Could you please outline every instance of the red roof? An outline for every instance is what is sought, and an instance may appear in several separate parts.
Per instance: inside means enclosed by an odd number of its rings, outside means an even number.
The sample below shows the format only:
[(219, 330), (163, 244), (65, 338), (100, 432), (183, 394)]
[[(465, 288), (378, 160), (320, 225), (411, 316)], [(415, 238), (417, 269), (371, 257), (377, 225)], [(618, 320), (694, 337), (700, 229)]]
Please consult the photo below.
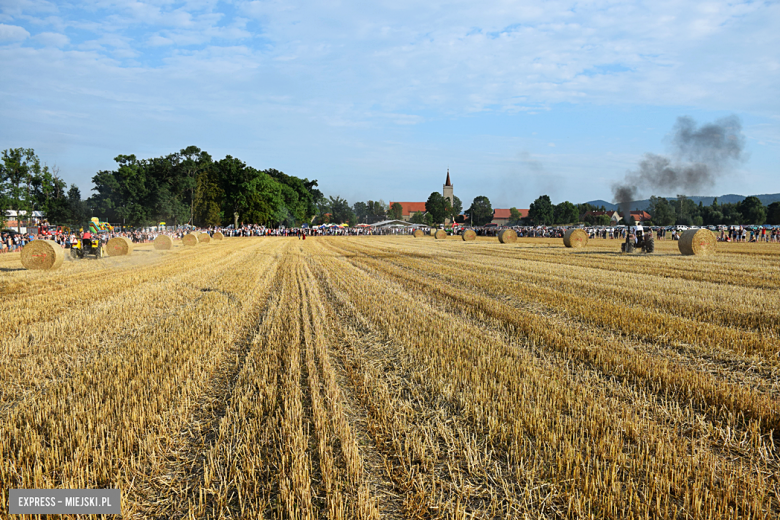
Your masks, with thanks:
[(651, 215), (645, 211), (634, 211), (630, 212), (635, 221), (640, 221), (651, 220)]
[[(493, 219), (511, 219), (511, 209), (503, 209), (495, 208), (493, 214)], [(529, 209), (517, 209), (520, 214), (520, 218), (524, 218), (528, 216)]]
[[(408, 216), (412, 213), (419, 212), (426, 212), (425, 202), (397, 202), (397, 203), (401, 204), (403, 209), (402, 214), (404, 216)], [(396, 202), (390, 202), (389, 205), (391, 208)]]

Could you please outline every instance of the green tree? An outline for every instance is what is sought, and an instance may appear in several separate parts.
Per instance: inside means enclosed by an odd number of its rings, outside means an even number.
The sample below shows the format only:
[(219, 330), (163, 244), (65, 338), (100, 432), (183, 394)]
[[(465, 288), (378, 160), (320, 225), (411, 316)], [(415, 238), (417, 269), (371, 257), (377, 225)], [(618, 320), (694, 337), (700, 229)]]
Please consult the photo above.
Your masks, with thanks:
[(390, 206), (388, 213), (388, 217), (394, 220), (398, 220), (402, 219), (403, 213), (403, 207), (400, 203), (396, 202)]
[[(2, 163), (0, 163), (0, 192), (5, 192), (4, 203), (17, 212), (25, 212), (29, 217), (33, 208), (33, 178), (40, 173), (40, 162), (33, 149), (16, 148), (4, 150), (2, 154)], [(21, 223), (21, 217), (17, 216), (17, 231), (20, 231)]]
[(535, 225), (551, 225), (554, 221), (554, 209), (550, 197), (547, 195), (542, 195), (535, 200), (530, 206), (528, 215)]
[(87, 225), (88, 217), (88, 210), (86, 206), (86, 202), (82, 200), (80, 190), (75, 184), (71, 184), (67, 193), (68, 209), (68, 218), (63, 222), (69, 225), (72, 229), (76, 229), (84, 227)]
[(411, 216), (409, 221), (412, 223), (419, 224), (425, 224), (426, 222), (426, 213), (422, 212), (416, 212)]
[(432, 192), (429, 197), (425, 205), (427, 214), (431, 215), (432, 220), (434, 224), (440, 224), (444, 223), (445, 219), (451, 210), (451, 209), (448, 199), (445, 199), (439, 192)]
[(579, 213), (577, 207), (569, 201), (565, 201), (554, 206), (553, 219), (555, 224), (573, 224), (579, 222)]
[(510, 217), (508, 225), (512, 226), (520, 224), (523, 217), (521, 212), (515, 207), (510, 207)]
[(611, 218), (609, 215), (603, 214), (596, 217), (595, 216), (594, 224), (598, 226), (609, 226), (611, 223)]
[(651, 196), (650, 199), (650, 206), (648, 211), (651, 215), (653, 220), (657, 225), (664, 226), (669, 226), (675, 223), (676, 218), (674, 210), (669, 202), (666, 198)]
[(743, 222), (747, 224), (760, 225), (765, 222), (767, 213), (766, 209), (758, 198), (754, 196), (747, 197), (737, 204), (737, 208), (743, 218)]
[(384, 201), (380, 200), (376, 201), (369, 200), (367, 206), (367, 223), (374, 223), (382, 221), (387, 219), (386, 205)]
[(470, 223), (475, 226), (482, 226), (492, 221), (493, 215), (493, 209), (487, 196), (478, 196), (474, 198), (470, 207), (467, 211)]
[(334, 197), (330, 196), (330, 204), (332, 217), (332, 221), (336, 223), (348, 223), (350, 219), (354, 218), (354, 214), (347, 201), (338, 196)]
[(366, 222), (368, 219), (368, 204), (363, 202), (356, 202), (353, 206), (353, 211), (356, 218), (358, 222)]
[(462, 201), (458, 197), (453, 195), (453, 201), (451, 206), (448, 204), (447, 218), (452, 222), (455, 222), (457, 217), (461, 214), (463, 209), (462, 206)]
[(768, 205), (767, 212), (766, 223), (772, 225), (780, 225), (780, 202), (776, 201)]

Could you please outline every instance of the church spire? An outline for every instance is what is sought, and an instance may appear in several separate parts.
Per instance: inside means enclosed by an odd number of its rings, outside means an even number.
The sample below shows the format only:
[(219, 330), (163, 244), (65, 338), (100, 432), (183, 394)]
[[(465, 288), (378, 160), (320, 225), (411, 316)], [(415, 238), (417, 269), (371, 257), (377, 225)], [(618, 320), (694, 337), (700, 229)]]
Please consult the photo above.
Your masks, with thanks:
[(452, 186), (450, 179), (449, 170), (448, 168), (447, 171), (447, 176), (445, 186)]

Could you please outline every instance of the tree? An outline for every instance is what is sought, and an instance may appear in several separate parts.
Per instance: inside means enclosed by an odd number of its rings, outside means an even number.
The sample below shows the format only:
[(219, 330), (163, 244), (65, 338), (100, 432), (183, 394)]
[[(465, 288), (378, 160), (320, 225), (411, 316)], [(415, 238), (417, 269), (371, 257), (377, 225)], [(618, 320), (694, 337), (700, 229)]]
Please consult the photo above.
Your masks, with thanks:
[(780, 225), (780, 202), (776, 201), (768, 205), (767, 212), (766, 223), (772, 225)]
[(403, 207), (400, 203), (396, 202), (390, 206), (388, 213), (388, 217), (394, 220), (398, 220), (402, 219), (403, 213)]
[(460, 216), (462, 211), (462, 201), (458, 197), (453, 195), (453, 201), (447, 213), (447, 217), (451, 222), (455, 222), (458, 216)]
[(354, 218), (354, 214), (347, 201), (338, 196), (334, 197), (331, 196), (329, 199), (332, 217), (332, 221), (336, 223), (347, 223)]
[(554, 209), (550, 197), (547, 195), (542, 195), (535, 200), (530, 206), (528, 215), (535, 225), (548, 225), (554, 223)]
[(510, 218), (508, 224), (509, 226), (519, 225), (523, 217), (520, 211), (514, 207), (510, 207)]
[(426, 217), (425, 219), (426, 214), (423, 212), (415, 212), (411, 217), (409, 221), (412, 223), (419, 224), (425, 224), (426, 222)]
[(594, 224), (598, 226), (609, 226), (611, 223), (611, 218), (609, 215), (603, 214), (596, 217), (595, 216)]
[(425, 205), (427, 214), (431, 215), (432, 220), (434, 224), (443, 224), (451, 209), (448, 199), (445, 199), (439, 192), (432, 192), (429, 197)]
[(764, 223), (766, 219), (766, 209), (758, 198), (754, 196), (747, 197), (737, 204), (737, 209), (743, 218), (743, 222), (747, 224), (760, 225)]
[(467, 211), (469, 218), (471, 224), (475, 226), (482, 226), (492, 221), (493, 215), (493, 209), (487, 196), (478, 196), (474, 198), (470, 207)]
[(674, 210), (669, 202), (666, 198), (651, 196), (650, 199), (650, 206), (648, 211), (651, 215), (653, 220), (657, 225), (665, 226), (674, 225), (676, 218)]
[(352, 208), (356, 218), (360, 222), (366, 222), (368, 217), (368, 205), (363, 202), (356, 202)]
[(554, 210), (553, 212), (555, 224), (573, 224), (579, 222), (579, 213), (577, 207), (569, 201), (565, 201), (554, 206)]
[(2, 164), (0, 164), (0, 191), (7, 193), (4, 198), (9, 206), (17, 211), (17, 231), (20, 231), (21, 219), (18, 212), (25, 212), (29, 217), (33, 208), (33, 199), (32, 195), (33, 177), (40, 173), (40, 162), (33, 149), (16, 148), (4, 150), (2, 154)]
[(70, 225), (71, 228), (76, 229), (86, 226), (88, 220), (86, 203), (82, 200), (80, 190), (75, 184), (72, 183), (67, 193), (68, 209), (69, 216), (65, 221), (65, 223)]

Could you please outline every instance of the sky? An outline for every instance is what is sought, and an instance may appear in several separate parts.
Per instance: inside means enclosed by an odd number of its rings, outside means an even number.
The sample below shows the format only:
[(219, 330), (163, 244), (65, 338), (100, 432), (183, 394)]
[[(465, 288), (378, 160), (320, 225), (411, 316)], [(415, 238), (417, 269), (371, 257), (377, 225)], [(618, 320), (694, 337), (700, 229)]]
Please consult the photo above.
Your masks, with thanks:
[[(742, 161), (697, 195), (779, 193), (780, 183), (780, 3), (774, 2), (582, 1), (337, 1), (168, 1), (102, 0), (80, 3), (37, 0), (0, 0), (0, 148), (33, 147), (42, 161), (57, 166), (63, 179), (89, 196), (95, 172), (115, 169), (115, 156), (159, 157), (194, 144), (218, 159), (230, 154), (259, 169), (272, 168), (317, 181), (322, 192), (349, 200), (422, 201), (441, 188), (449, 168), (455, 192), (466, 208), (475, 196), (486, 195), (496, 207), (527, 208), (539, 195), (548, 194), (554, 202), (612, 199), (612, 186), (638, 167), (644, 153), (668, 153), (669, 136), (679, 116), (689, 116), (701, 125), (734, 115), (741, 121), (746, 147)], [(666, 192), (639, 194), (673, 196), (680, 191), (671, 188)]]

